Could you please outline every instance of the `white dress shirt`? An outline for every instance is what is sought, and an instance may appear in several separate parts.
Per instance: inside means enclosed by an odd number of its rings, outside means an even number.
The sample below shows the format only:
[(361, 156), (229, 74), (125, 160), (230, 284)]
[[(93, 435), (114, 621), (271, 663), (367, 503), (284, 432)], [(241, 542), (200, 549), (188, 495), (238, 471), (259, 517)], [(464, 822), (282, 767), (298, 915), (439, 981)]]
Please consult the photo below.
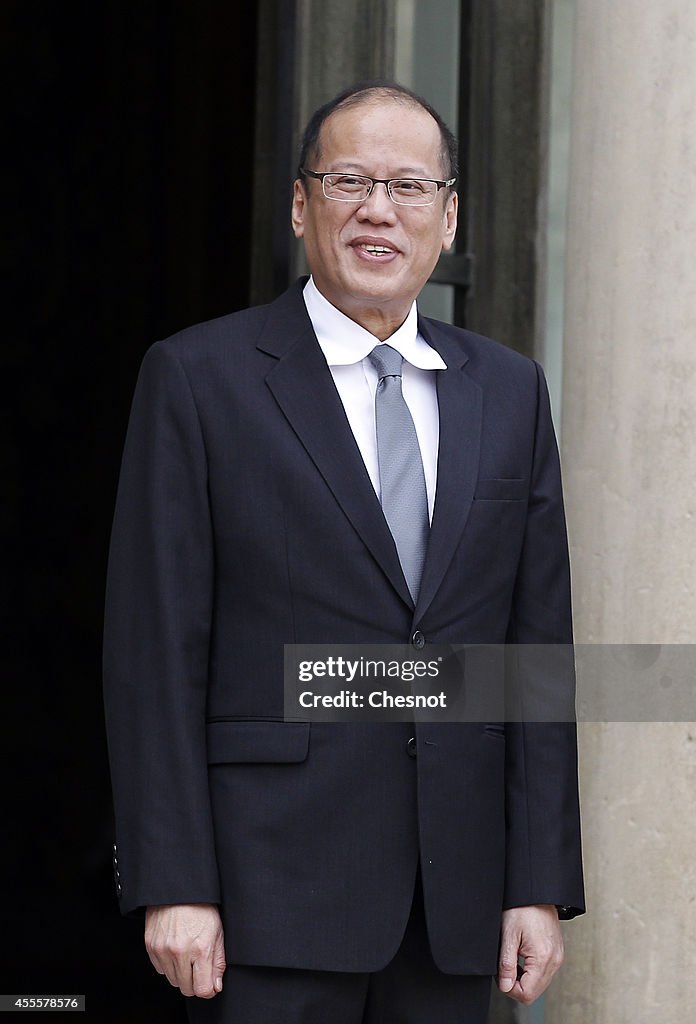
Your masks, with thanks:
[[(380, 340), (333, 306), (319, 291), (311, 277), (303, 291), (304, 301), (318, 341), (330, 369), (354, 436), (377, 496), (380, 490), (375, 415), (375, 398), (378, 381), (378, 372), (367, 357)], [(438, 353), (428, 345), (417, 329), (417, 309), (415, 300), (405, 321), (386, 342), (404, 357), (402, 373), (402, 392), (413, 419), (422, 458), (428, 501), (429, 516), (431, 521), (435, 499), (439, 437), (439, 419), (435, 371), (447, 367)]]

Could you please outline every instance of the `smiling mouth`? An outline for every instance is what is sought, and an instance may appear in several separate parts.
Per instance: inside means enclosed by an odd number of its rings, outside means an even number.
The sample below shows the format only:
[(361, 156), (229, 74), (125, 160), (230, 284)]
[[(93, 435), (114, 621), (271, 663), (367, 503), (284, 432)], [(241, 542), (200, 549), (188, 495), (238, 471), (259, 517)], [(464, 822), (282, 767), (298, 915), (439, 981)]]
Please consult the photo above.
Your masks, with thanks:
[(373, 258), (382, 259), (396, 255), (398, 250), (387, 245), (364, 242), (354, 243), (353, 248), (359, 252), (366, 254)]

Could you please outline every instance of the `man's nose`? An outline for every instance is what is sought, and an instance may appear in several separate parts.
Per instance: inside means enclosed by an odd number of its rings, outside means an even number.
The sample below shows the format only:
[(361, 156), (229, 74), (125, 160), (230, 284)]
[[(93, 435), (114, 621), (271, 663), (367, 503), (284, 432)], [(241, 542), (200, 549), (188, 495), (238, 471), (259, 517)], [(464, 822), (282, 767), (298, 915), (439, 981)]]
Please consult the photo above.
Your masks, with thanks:
[(383, 183), (379, 182), (374, 184), (369, 196), (361, 203), (356, 212), (359, 218), (382, 222), (391, 222), (396, 220), (396, 212), (395, 205), (389, 196), (387, 186)]

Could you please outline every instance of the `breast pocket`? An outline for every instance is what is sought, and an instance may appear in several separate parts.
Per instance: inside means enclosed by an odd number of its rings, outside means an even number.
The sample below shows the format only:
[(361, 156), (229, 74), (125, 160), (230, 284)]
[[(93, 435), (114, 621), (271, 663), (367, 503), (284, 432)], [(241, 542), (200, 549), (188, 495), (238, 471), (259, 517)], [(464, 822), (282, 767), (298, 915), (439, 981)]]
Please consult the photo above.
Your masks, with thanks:
[(528, 495), (528, 484), (525, 479), (517, 478), (493, 478), (478, 480), (474, 496), (474, 501), (519, 501), (526, 500)]
[(209, 764), (240, 763), (299, 763), (307, 758), (309, 744), (310, 722), (301, 723), (263, 720), (218, 720), (207, 723), (207, 759)]

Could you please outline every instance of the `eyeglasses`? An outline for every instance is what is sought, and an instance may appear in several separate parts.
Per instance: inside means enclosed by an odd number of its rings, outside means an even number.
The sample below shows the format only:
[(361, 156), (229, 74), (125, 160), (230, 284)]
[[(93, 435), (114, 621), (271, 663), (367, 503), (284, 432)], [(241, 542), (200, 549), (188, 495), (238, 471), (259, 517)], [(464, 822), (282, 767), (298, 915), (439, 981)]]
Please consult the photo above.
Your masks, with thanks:
[(343, 202), (364, 202), (370, 195), (376, 184), (384, 184), (390, 199), (398, 205), (413, 206), (425, 206), (432, 205), (440, 189), (452, 186), (457, 179), (437, 180), (421, 178), (404, 178), (378, 179), (363, 175), (331, 172), (315, 172), (299, 167), (300, 174), (321, 181), (324, 196), (328, 199)]

